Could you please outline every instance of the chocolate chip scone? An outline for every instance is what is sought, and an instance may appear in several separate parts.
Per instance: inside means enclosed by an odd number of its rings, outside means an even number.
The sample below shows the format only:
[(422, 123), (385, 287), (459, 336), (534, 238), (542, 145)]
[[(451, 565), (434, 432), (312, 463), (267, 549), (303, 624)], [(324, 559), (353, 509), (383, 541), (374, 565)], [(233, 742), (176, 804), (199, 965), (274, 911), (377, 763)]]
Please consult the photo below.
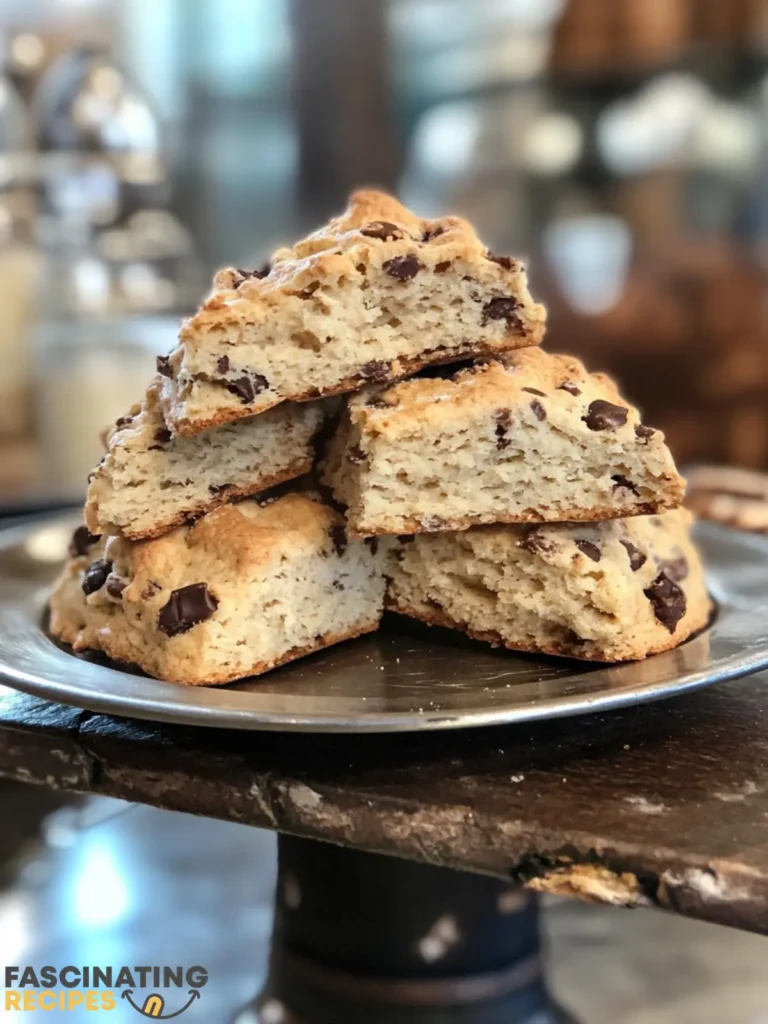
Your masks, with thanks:
[(224, 270), (216, 276), (212, 295), (182, 329), (177, 349), (157, 364), (165, 379), (162, 400), (166, 422), (175, 433), (194, 434), (213, 425), (259, 413), (285, 400), (302, 401), (358, 389), (366, 384), (401, 378), (428, 364), (453, 361), (539, 343), (544, 333), (545, 311), (529, 294), (525, 270), (518, 260), (491, 255), (467, 222), (453, 216), (430, 221), (417, 217), (391, 197), (377, 192), (354, 193), (347, 211), (292, 248), (278, 250), (269, 266), (260, 271)]
[(701, 465), (693, 468), (687, 474), (686, 504), (701, 518), (708, 519), (751, 532), (768, 533), (768, 474), (738, 467)]
[(342, 520), (336, 512), (307, 495), (291, 494), (267, 504), (249, 498), (236, 506), (222, 506), (197, 521), (151, 541), (132, 542), (120, 537), (96, 538), (83, 526), (73, 536), (70, 559), (50, 598), (50, 633), (79, 650), (99, 650), (120, 661), (134, 664), (161, 680), (194, 685), (216, 685), (263, 672), (301, 656), (378, 628), (384, 598), (383, 551), (375, 542), (347, 541)]
[(589, 374), (578, 360), (529, 348), (459, 372), (452, 377), (416, 379), (350, 397), (339, 429), (330, 446), (323, 477), (346, 508), (352, 536), (458, 530), (487, 522), (594, 521), (656, 512), (680, 506), (685, 488), (661, 433), (641, 424), (639, 413), (622, 399), (613, 382), (602, 374)]
[(458, 629), (477, 639), (517, 650), (599, 661), (635, 660), (675, 647), (707, 624), (711, 609), (700, 558), (689, 537), (690, 513), (681, 508), (661, 515), (591, 524), (481, 527), (458, 533), (403, 538), (393, 553), (387, 604), (392, 610), (428, 623)]
[(92, 534), (120, 534), (132, 540), (156, 537), (189, 519), (244, 496), (254, 494), (310, 471), (314, 457), (313, 440), (323, 423), (322, 403), (286, 404), (260, 415), (217, 427), (193, 437), (174, 437), (166, 426), (157, 400), (159, 387), (155, 384), (148, 389), (143, 405), (135, 407), (128, 416), (121, 417), (105, 437), (107, 452), (91, 476), (85, 507), (85, 522)]

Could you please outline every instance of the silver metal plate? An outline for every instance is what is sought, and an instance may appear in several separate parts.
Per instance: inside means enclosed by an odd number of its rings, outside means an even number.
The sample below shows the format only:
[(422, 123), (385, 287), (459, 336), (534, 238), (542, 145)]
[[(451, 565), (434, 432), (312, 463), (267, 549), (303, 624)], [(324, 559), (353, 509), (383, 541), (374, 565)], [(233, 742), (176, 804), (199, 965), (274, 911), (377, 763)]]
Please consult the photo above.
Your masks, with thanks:
[(691, 689), (751, 673), (768, 666), (768, 539), (702, 523), (696, 532), (707, 563), (710, 589), (719, 606), (711, 627), (676, 650), (633, 664), (601, 666), (561, 659), (546, 659), (496, 651), (441, 630), (412, 630), (397, 617), (379, 633), (317, 653), (259, 678), (221, 687), (187, 687), (164, 683), (124, 669), (98, 656), (77, 656), (56, 644), (44, 631), (46, 591), (60, 568), (76, 518), (61, 516), (0, 531), (0, 682), (44, 698), (99, 712), (180, 724), (238, 729), (334, 732), (392, 732), (471, 727), (581, 714), (676, 695)]

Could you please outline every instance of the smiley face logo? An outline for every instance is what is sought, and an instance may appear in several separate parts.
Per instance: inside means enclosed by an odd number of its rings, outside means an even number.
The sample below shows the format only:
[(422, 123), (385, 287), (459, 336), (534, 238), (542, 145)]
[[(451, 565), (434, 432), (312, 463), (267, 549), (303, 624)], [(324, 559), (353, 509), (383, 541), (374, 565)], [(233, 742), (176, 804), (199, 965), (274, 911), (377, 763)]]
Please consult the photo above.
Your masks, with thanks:
[(164, 1013), (166, 1004), (164, 998), (156, 993), (150, 994), (140, 1007), (133, 999), (133, 990), (129, 989), (122, 993), (122, 999), (126, 1000), (131, 1007), (144, 1017), (151, 1019), (169, 1020), (180, 1016), (188, 1010), (195, 1000), (200, 998), (200, 992), (196, 989), (189, 989), (189, 998), (185, 1005), (174, 1012)]

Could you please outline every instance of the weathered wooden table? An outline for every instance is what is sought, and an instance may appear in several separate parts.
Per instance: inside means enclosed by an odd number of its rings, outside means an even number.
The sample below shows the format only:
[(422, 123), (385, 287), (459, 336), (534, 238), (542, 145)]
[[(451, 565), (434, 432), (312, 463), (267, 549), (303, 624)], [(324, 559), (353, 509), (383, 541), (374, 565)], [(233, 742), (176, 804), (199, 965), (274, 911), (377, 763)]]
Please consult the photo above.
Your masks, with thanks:
[(268, 999), (282, 999), (302, 1021), (484, 1022), (563, 1019), (549, 1006), (537, 959), (535, 907), (525, 890), (567, 894), (623, 906), (649, 906), (757, 932), (768, 932), (768, 674), (761, 674), (671, 700), (624, 711), (527, 726), (420, 735), (346, 737), (225, 732), (163, 726), (99, 716), (5, 691), (0, 702), (0, 775), (65, 790), (99, 794), (269, 828), (288, 836), (281, 841), (276, 934)]

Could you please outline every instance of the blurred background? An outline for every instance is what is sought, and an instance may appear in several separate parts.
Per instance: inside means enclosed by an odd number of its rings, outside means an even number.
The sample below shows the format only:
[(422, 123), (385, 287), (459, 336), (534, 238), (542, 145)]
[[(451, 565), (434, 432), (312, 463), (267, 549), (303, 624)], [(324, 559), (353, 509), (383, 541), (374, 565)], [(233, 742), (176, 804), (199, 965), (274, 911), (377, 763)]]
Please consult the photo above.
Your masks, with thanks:
[(494, 250), (528, 256), (536, 293), (551, 309), (550, 347), (585, 356), (591, 368), (613, 371), (650, 421), (665, 430), (680, 462), (708, 460), (768, 468), (768, 0), (150, 0), (0, 0), (0, 503), (7, 507), (80, 497), (99, 450), (98, 431), (139, 399), (156, 354), (172, 347), (180, 317), (193, 310), (217, 266), (258, 264), (270, 251), (341, 208), (350, 189), (368, 183), (391, 189), (425, 216), (452, 210), (468, 215)]
[[(89, 470), (100, 456), (99, 431), (141, 396), (159, 354), (172, 348), (180, 319), (195, 308), (216, 267), (259, 265), (272, 249), (341, 209), (350, 190), (366, 183), (392, 190), (426, 216), (452, 211), (468, 215), (492, 250), (527, 256), (535, 292), (550, 308), (549, 347), (580, 354), (592, 368), (613, 371), (649, 422), (664, 429), (681, 464), (707, 460), (768, 469), (768, 0), (23, 0), (0, 0), (0, 515), (82, 498)], [(171, 948), (207, 963), (215, 977), (222, 1022), (257, 991), (264, 974), (274, 862), (273, 838), (252, 830), (103, 801), (78, 802), (3, 782), (0, 786), (0, 949), (3, 962), (155, 962)], [(594, 1024), (756, 1023), (768, 1020), (764, 939), (646, 912), (633, 914), (558, 902), (545, 915), (557, 992)]]

